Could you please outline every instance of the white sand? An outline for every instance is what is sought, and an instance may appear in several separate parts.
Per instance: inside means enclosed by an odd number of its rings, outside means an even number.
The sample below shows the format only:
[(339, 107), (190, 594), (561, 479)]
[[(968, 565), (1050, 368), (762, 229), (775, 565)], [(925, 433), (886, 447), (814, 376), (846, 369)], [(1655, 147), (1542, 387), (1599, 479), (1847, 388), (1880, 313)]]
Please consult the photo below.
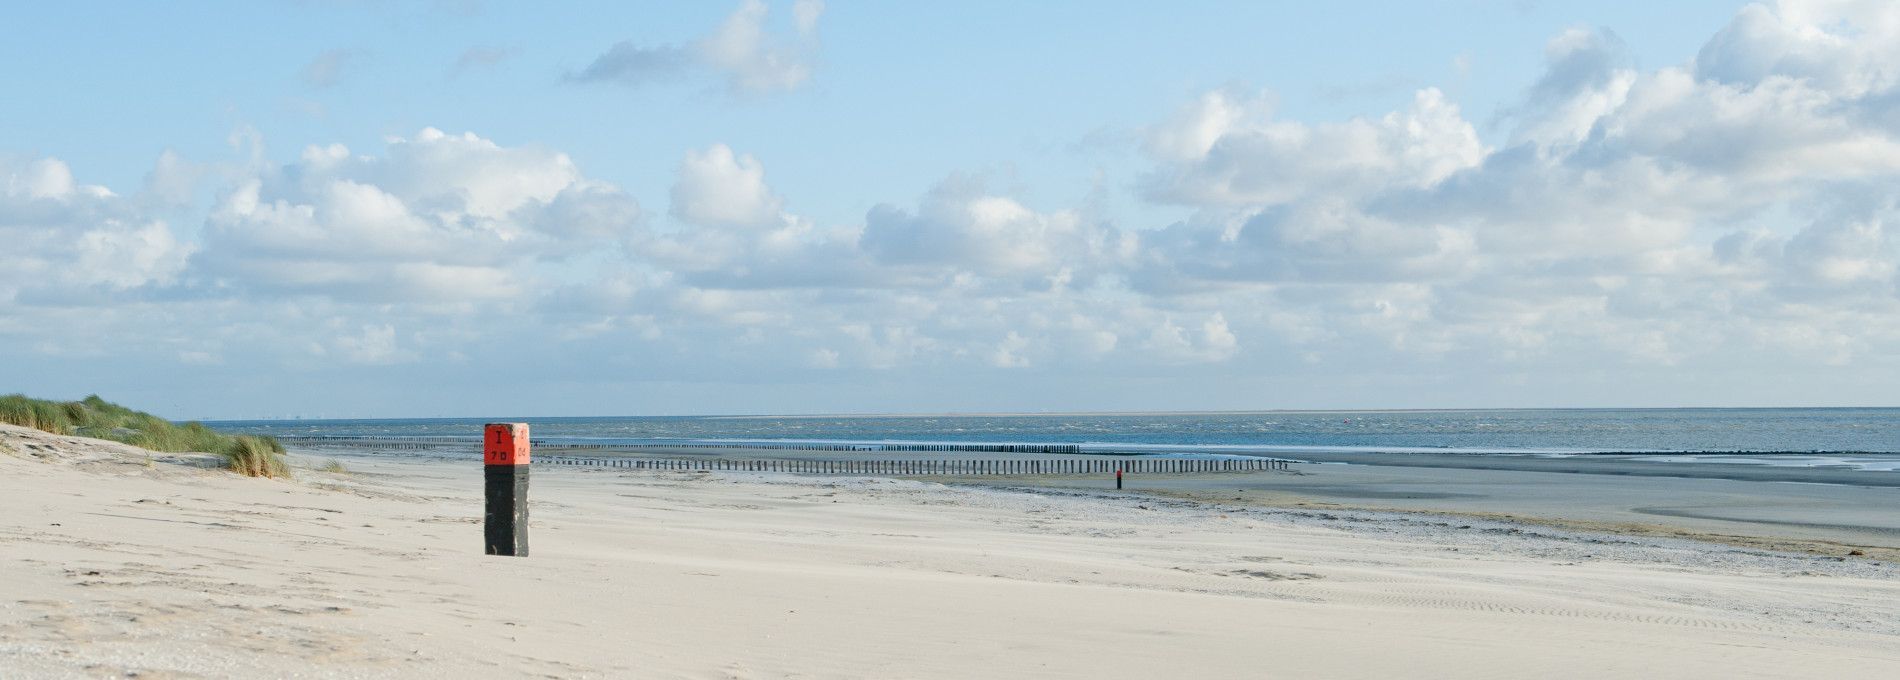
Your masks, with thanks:
[(1483, 524), (1464, 529), (1395, 515), (1259, 511), (1131, 498), (964, 489), (904, 481), (536, 468), (531, 558), (481, 556), (480, 464), (347, 458), (348, 475), (299, 470), (298, 482), (254, 480), (162, 462), (147, 467), (137, 449), (1, 428), (0, 497), (0, 677), (465, 677), (469, 676), (748, 677), (1881, 677), (1900, 669), (1900, 571), (1885, 563), (1744, 551), (1713, 545), (1568, 534)]

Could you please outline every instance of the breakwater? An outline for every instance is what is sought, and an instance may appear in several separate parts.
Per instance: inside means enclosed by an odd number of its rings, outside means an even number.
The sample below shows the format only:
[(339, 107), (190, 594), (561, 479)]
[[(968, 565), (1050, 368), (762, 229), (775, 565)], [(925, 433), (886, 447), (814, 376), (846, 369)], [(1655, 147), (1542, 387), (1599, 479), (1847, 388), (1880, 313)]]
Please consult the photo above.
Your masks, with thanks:
[(1093, 474), (1216, 473), (1290, 470), (1295, 461), (1269, 458), (1238, 458), (1216, 459), (1111, 457), (1021, 459), (744, 459), (712, 458), (578, 457), (558, 456), (535, 457), (535, 464), (652, 470), (768, 472), (803, 474), (840, 474), (910, 476), (1062, 475)]
[[(763, 441), (706, 442), (702, 441), (672, 442), (604, 443), (598, 444), (551, 441), (535, 439), (530, 442), (536, 451), (578, 451), (582, 450), (623, 451), (690, 449), (718, 450), (761, 449), (792, 451), (942, 453), (1064, 454), (1082, 454), (1081, 445), (1048, 443), (837, 442)], [(480, 441), (476, 438), (325, 435), (281, 435), (278, 440), (289, 443), (324, 444), (406, 449), (478, 446)]]

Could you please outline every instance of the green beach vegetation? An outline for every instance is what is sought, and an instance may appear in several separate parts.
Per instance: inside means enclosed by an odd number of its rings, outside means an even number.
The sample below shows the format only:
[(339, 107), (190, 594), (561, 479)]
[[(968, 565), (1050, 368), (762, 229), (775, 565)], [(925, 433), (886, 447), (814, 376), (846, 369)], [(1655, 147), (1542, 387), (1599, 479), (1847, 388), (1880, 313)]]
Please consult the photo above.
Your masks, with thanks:
[(0, 421), (53, 433), (111, 440), (162, 452), (198, 452), (222, 455), (229, 469), (245, 475), (275, 478), (289, 476), (289, 471), (281, 444), (274, 437), (221, 434), (196, 421), (177, 424), (154, 415), (109, 402), (96, 395), (78, 401), (62, 402), (30, 398), (19, 394), (0, 396)]

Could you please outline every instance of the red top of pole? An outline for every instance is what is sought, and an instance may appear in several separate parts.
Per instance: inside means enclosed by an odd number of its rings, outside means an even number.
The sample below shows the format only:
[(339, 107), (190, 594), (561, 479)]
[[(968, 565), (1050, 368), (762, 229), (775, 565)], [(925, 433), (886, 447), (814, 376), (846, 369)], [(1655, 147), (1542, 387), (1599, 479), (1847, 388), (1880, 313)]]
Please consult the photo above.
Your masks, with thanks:
[(484, 426), (484, 465), (528, 465), (530, 461), (530, 450), (529, 427), (528, 423), (491, 423)]

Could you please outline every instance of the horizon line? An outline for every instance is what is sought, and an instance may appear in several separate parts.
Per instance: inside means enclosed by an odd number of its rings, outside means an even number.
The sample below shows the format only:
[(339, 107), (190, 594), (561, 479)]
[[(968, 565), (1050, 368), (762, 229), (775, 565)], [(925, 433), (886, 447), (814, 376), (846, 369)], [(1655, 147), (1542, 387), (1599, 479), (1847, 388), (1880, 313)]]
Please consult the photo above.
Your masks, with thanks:
[[(1900, 409), (1900, 406), (1857, 405), (1853, 406), (1579, 406), (1557, 407), (1476, 407), (1249, 409), (1227, 410), (1179, 410), (1025, 411), (863, 412), (696, 414), (651, 414), (523, 415), (507, 417), (535, 419), (683, 418), (720, 419), (777, 418), (795, 419), (858, 418), (987, 417), (992, 418), (1086, 416), (1169, 416), (1358, 413), (1441, 413), (1474, 412), (1722, 410), (1867, 410)], [(362, 420), (481, 420), (503, 417), (474, 415), (466, 416), (432, 415), (428, 416), (214, 418), (192, 419), (204, 423), (237, 422), (296, 422)]]

